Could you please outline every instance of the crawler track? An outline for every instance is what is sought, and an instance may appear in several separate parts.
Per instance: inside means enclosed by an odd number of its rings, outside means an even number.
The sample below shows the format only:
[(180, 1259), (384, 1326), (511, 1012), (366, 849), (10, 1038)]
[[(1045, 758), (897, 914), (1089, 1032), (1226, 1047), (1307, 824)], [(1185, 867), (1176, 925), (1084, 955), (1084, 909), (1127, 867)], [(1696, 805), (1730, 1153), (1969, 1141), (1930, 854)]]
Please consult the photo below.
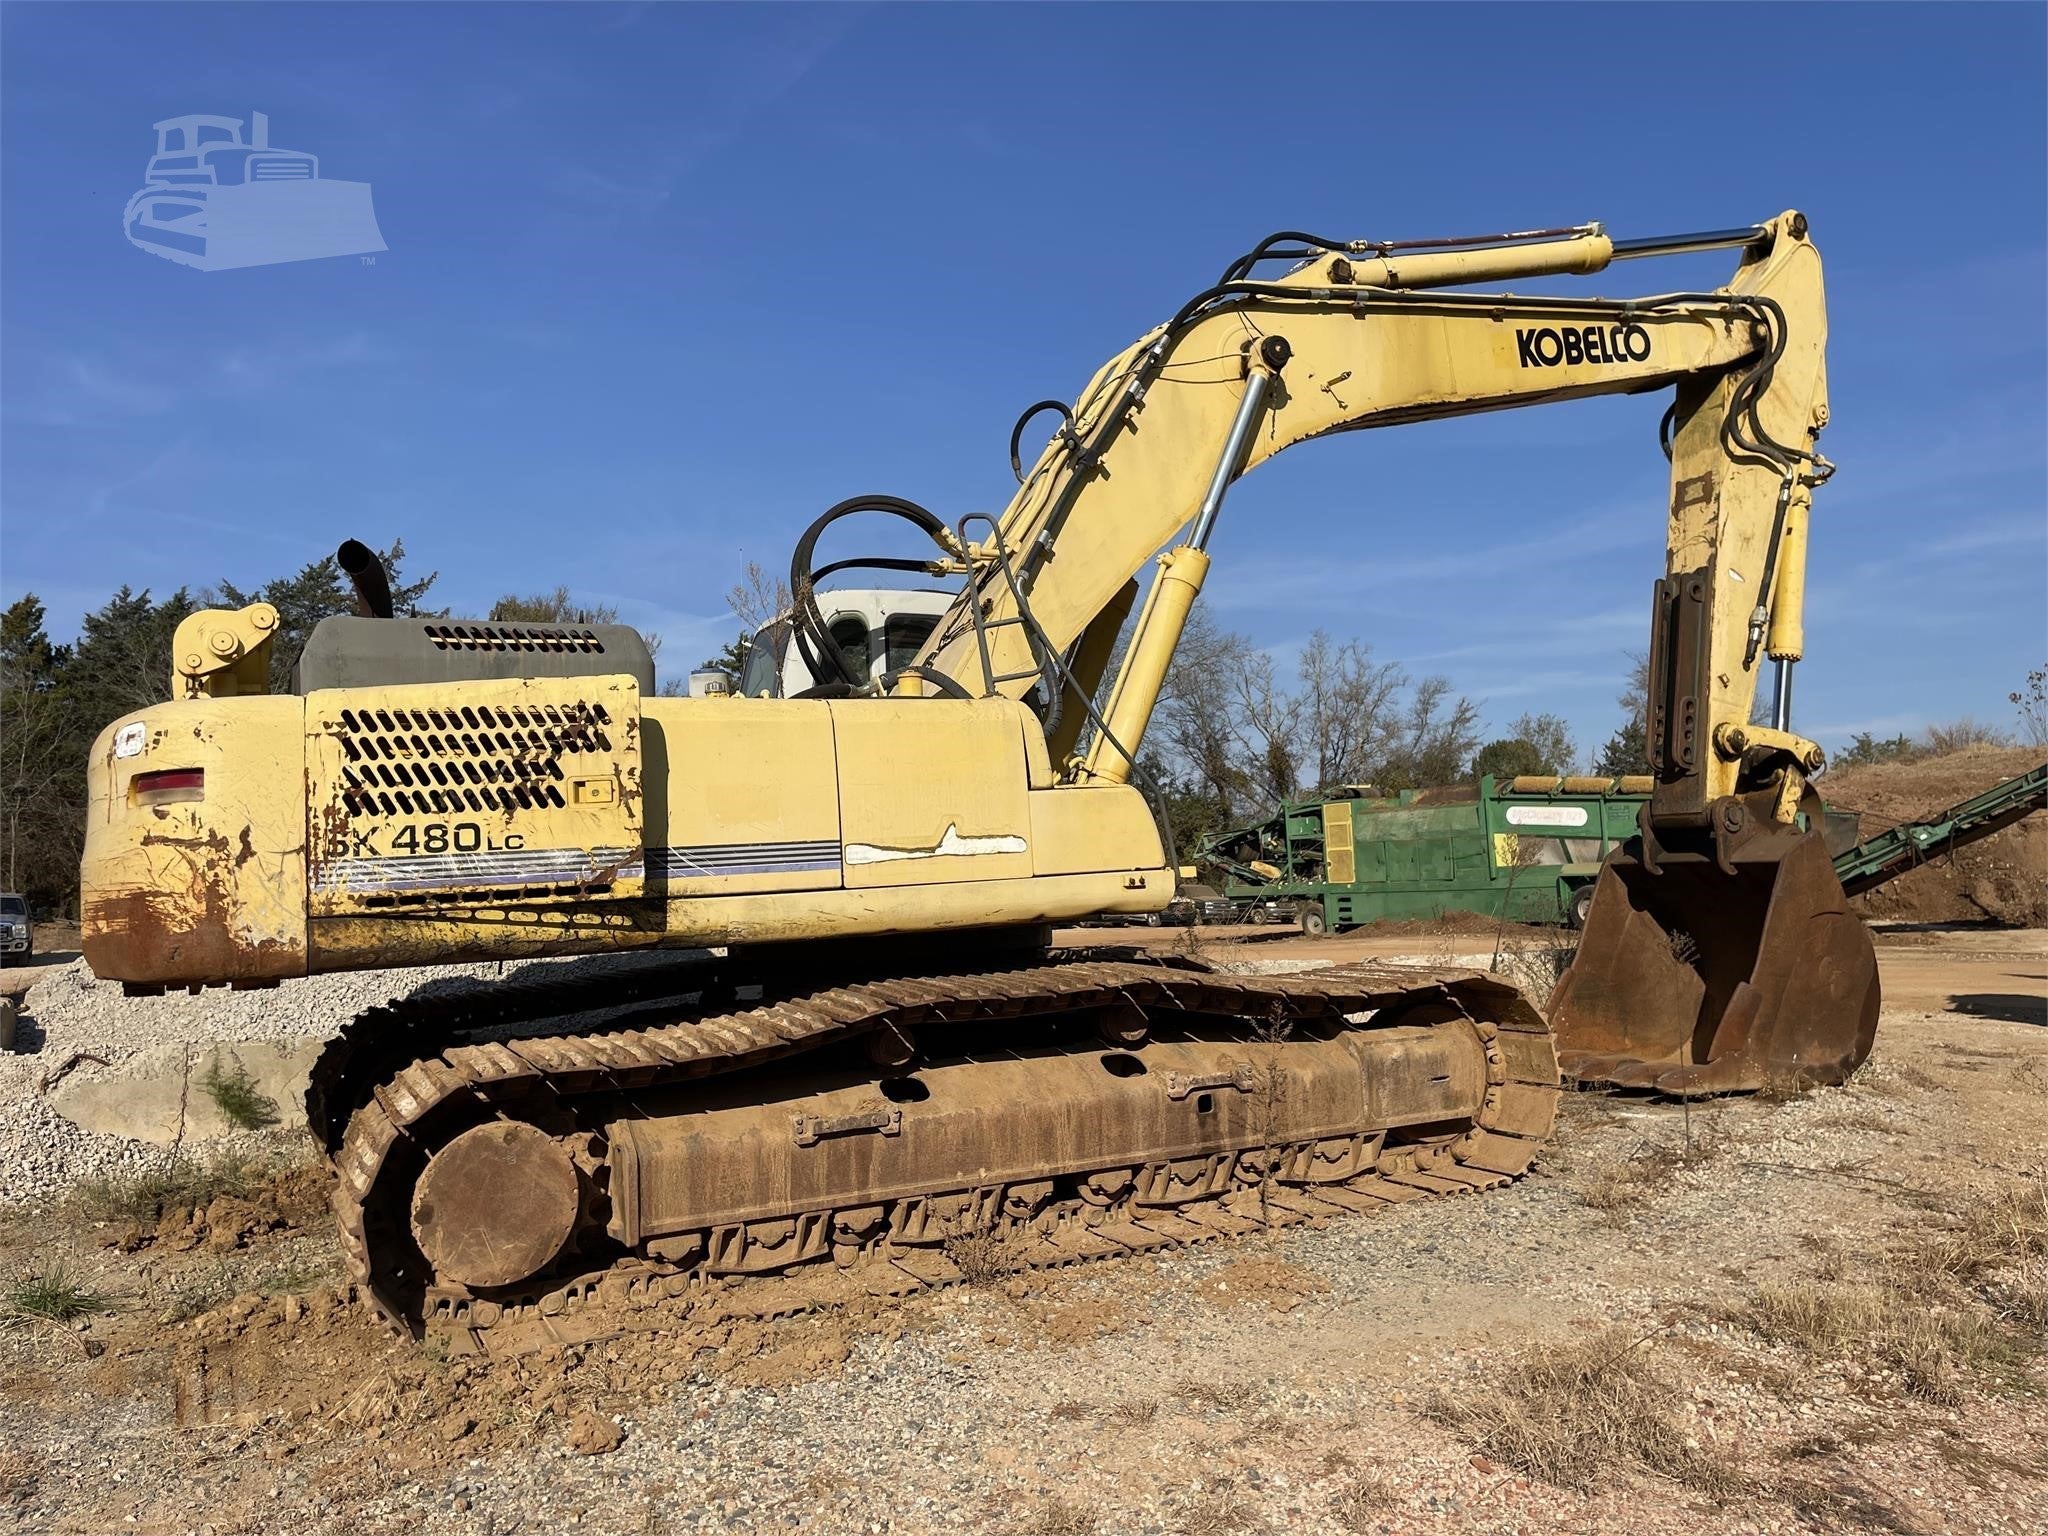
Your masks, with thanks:
[[(1226, 975), (1129, 959), (1053, 959), (992, 970), (790, 988), (755, 1007), (733, 1007), (708, 968), (667, 978), (702, 983), (688, 998), (654, 997), (656, 972), (601, 993), (540, 988), (454, 1010), (402, 1003), (367, 1035), (385, 1051), (401, 1014), (423, 1053), (368, 1087), (361, 1054), (327, 1062), (311, 1095), (317, 1122), (358, 1099), (335, 1153), (341, 1243), (356, 1291), (394, 1326), (498, 1353), (675, 1325), (688, 1318), (776, 1317), (866, 1296), (898, 1295), (1009, 1270), (1053, 1268), (1501, 1185), (1525, 1171), (1552, 1128), (1560, 1080), (1548, 1027), (1516, 989), (1494, 977), (1363, 965), (1269, 978)], [(989, 1095), (988, 1114), (1024, 1117), (1026, 1150), (1074, 1145), (1075, 1106), (1018, 1093), (1030, 1070), (1073, 1074), (1114, 1053), (1152, 1061), (1145, 1106), (1171, 1116), (1195, 1089), (1204, 1114), (1223, 1099), (1213, 1143), (1096, 1163), (1048, 1155), (1046, 1167), (992, 1167), (985, 1149), (946, 1164), (947, 1128), (918, 1105), (829, 1118), (803, 1109), (904, 1080), (864, 1064), (863, 1046), (915, 1040), (918, 1069)], [(423, 1253), (421, 1178), (433, 1159), (466, 1133), (510, 1124), (574, 1161), (574, 1233), (541, 1271), (513, 1285), (458, 1284), (439, 1274)], [(685, 1231), (644, 1217), (700, 1159), (691, 1153), (641, 1173), (637, 1126), (674, 1139), (716, 1112), (781, 1127), (778, 1156), (797, 1169), (881, 1165), (888, 1154), (938, 1148), (937, 1174), (821, 1205), (747, 1189), (748, 1209)], [(1470, 1077), (1469, 1103), (1454, 1117), (1373, 1124), (1381, 1098), (1445, 1091), (1453, 1068)], [(611, 1009), (604, 1028), (533, 1038), (485, 1039), (479, 1032), (565, 1010)], [(1330, 1061), (1353, 1062), (1352, 1103), (1337, 1122), (1280, 1102), (1347, 1087)], [(840, 1098), (805, 1099), (790, 1083), (839, 1062)], [(526, 1192), (497, 1182), (477, 1198), (478, 1219)], [(773, 1162), (760, 1175), (763, 1192), (802, 1184)], [(1198, 1058), (1230, 1065), (1205, 1077), (1166, 1069)]]

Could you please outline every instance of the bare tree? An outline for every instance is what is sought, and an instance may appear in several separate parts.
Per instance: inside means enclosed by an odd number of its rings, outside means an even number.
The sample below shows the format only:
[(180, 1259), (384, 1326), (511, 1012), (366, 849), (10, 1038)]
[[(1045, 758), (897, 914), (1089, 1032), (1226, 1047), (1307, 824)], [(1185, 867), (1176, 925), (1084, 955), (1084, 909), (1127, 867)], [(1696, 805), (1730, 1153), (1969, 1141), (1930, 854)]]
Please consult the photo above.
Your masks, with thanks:
[(1476, 744), (1477, 711), (1468, 699), (1450, 700), (1447, 680), (1428, 678), (1409, 695), (1410, 679), (1396, 663), (1374, 661), (1369, 647), (1358, 641), (1338, 642), (1318, 630), (1290, 661), (1256, 647), (1244, 636), (1221, 628), (1198, 607), (1191, 617), (1146, 740), (1172, 770), (1218, 801), (1226, 815), (1356, 783), (1437, 784), (1459, 780)]
[(1399, 731), (1398, 742), (1388, 754), (1379, 782), (1386, 788), (1402, 789), (1448, 784), (1462, 779), (1478, 745), (1478, 711), (1468, 698), (1451, 699), (1449, 679), (1431, 675), (1416, 684)]
[(2028, 671), (2025, 689), (2009, 693), (2009, 701), (2016, 707), (2027, 744), (2036, 747), (2048, 746), (2048, 662), (2041, 667)]
[(757, 561), (749, 561), (740, 582), (733, 585), (726, 594), (727, 605), (749, 636), (792, 606), (792, 597), (785, 579), (772, 574)]

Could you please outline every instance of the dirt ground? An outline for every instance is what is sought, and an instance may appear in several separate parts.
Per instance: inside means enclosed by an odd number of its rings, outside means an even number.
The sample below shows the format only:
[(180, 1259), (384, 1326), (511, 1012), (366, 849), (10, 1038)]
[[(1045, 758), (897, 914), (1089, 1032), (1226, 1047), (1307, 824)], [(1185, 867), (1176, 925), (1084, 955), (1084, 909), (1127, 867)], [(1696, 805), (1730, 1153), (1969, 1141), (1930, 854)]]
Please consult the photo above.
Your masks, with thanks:
[[(68, 1533), (433, 1533), (762, 1531), (1226, 1536), (1226, 1532), (2033, 1532), (2048, 1501), (2048, 1182), (2048, 931), (1914, 927), (1879, 935), (1887, 1004), (1874, 1057), (1846, 1089), (1692, 1106), (1577, 1094), (1539, 1171), (1511, 1189), (1143, 1260), (1017, 1279), (772, 1325), (702, 1325), (513, 1361), (478, 1362), (391, 1341), (337, 1295), (321, 1173), (280, 1137), (277, 1171), (224, 1170), (149, 1221), (70, 1198), (0, 1226), (0, 1279), (17, 1314), (0, 1332), (0, 1528)], [(1275, 961), (1470, 952), (1485, 936), (1408, 934), (1311, 940), (1285, 935), (1213, 942), (1217, 958)], [(73, 1322), (18, 1315), (27, 1278), (59, 1279), (93, 1306)]]

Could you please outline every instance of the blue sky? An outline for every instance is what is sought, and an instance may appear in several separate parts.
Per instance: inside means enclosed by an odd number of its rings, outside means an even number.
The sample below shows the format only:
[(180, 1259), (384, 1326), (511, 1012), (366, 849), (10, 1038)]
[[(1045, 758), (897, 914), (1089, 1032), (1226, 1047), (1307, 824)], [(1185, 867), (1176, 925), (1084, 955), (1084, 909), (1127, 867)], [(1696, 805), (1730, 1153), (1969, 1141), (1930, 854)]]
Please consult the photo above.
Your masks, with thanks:
[[(730, 629), (721, 596), (747, 558), (778, 566), (810, 517), (854, 492), (892, 491), (953, 517), (1007, 500), (1006, 433), (1025, 402), (1077, 393), (1095, 367), (1275, 227), (1387, 239), (1600, 220), (1618, 237), (1717, 227), (1803, 208), (1829, 265), (1834, 479), (1818, 501), (1799, 725), (1829, 741), (1972, 714), (2009, 725), (2006, 695), (2048, 651), (2048, 180), (2043, 7), (1632, 8), (253, 6), (6, 6), (0, 297), (0, 601), (36, 590), (63, 634), (114, 586), (260, 582), (354, 537), (404, 542), (457, 610), (562, 581), (668, 637), (667, 661), (687, 666)], [(1224, 622), (1284, 648), (1318, 625), (1474, 695), (1495, 725), (1528, 708), (1564, 713), (1589, 751), (1612, 729), (1624, 649), (1642, 646), (1663, 532), (1657, 396), (1355, 434), (1283, 455), (1232, 493), (1205, 599)], [(222, 272), (195, 272), (129, 246), (119, 224), (165, 116), (268, 112), (273, 144), (319, 153), (324, 176), (371, 182), (387, 253)], [(1719, 283), (1733, 264), (1727, 252), (1545, 285), (1610, 294)]]

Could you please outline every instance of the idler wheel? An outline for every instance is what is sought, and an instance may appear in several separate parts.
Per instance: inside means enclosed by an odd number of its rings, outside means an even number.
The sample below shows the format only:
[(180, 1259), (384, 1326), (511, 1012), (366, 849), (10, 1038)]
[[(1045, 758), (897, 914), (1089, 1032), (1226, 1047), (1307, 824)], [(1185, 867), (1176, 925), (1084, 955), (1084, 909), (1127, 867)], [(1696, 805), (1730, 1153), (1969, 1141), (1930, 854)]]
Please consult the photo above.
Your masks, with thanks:
[(575, 1225), (580, 1205), (579, 1177), (566, 1149), (538, 1128), (516, 1121), (496, 1121), (465, 1131), (432, 1156), (415, 1189), (412, 1202), (412, 1227), (419, 1246), (440, 1279), (472, 1287), (497, 1287), (517, 1283), (545, 1270), (562, 1250)]

